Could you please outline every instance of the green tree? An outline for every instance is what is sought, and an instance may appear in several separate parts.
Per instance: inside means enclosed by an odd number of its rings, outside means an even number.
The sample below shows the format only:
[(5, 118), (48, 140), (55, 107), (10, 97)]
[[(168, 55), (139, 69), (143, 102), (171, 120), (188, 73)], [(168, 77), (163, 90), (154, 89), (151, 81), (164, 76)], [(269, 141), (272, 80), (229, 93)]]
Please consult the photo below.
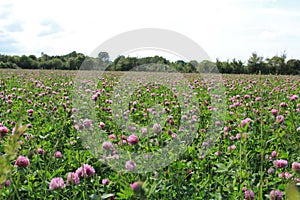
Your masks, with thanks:
[(287, 74), (291, 74), (294, 75), (300, 74), (300, 60), (295, 59), (291, 59), (287, 61), (286, 66), (287, 70)]
[(236, 74), (240, 74), (244, 73), (244, 65), (242, 61), (240, 60), (233, 59), (230, 64), (232, 68), (232, 73)]
[(269, 68), (271, 73), (274, 74), (286, 74), (286, 65), (285, 61), (286, 57), (286, 54), (285, 53), (280, 56), (273, 56), (273, 57), (269, 59), (269, 58), (267, 59), (268, 65)]
[(84, 61), (86, 57), (85, 56), (85, 55), (80, 53), (78, 54), (77, 55), (74, 61), (75, 63), (75, 68), (76, 70), (80, 69), (81, 65)]
[(110, 64), (110, 60), (109, 60), (110, 58), (108, 53), (106, 52), (99, 52), (98, 56), (98, 60), (99, 68), (100, 66), (101, 70), (105, 70), (109, 65)]
[(38, 67), (38, 63), (37, 61), (32, 59), (31, 57), (27, 57), (26, 55), (22, 55), (19, 60), (19, 66), (24, 69), (37, 69)]
[(261, 71), (266, 69), (263, 69), (263, 67), (265, 67), (263, 59), (264, 58), (259, 56), (255, 53), (252, 53), (251, 57), (248, 60), (247, 69), (248, 67), (248, 72), (251, 74), (257, 74)]

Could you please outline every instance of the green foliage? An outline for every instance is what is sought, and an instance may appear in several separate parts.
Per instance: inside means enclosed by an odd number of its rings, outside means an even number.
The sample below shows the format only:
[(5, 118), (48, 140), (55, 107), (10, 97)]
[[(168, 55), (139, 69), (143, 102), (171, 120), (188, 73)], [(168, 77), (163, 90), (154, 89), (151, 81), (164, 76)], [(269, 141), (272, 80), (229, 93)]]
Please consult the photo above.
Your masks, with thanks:
[(226, 74), (272, 74), (295, 75), (300, 74), (300, 60), (294, 59), (286, 60), (286, 55), (276, 56), (264, 59), (265, 58), (259, 56), (254, 52), (245, 64), (240, 60), (233, 59), (232, 61), (221, 61), (217, 59), (215, 62), (205, 60), (200, 62), (195, 61), (186, 62), (182, 60), (179, 60), (172, 62), (160, 56), (148, 57), (141, 58), (120, 56), (113, 61), (109, 61), (109, 53), (100, 51), (97, 58), (86, 56), (83, 54), (74, 51), (66, 55), (60, 56), (52, 56), (42, 53), (41, 57), (37, 58), (36, 56), (32, 55), (27, 56), (23, 55), (21, 57), (15, 56), (0, 55), (0, 68), (6, 68), (39, 69), (62, 70), (78, 70), (79, 68), (82, 70), (121, 71), (149, 71), (154, 72), (173, 71), (185, 73), (193, 73), (198, 72), (205, 73), (210, 72)]

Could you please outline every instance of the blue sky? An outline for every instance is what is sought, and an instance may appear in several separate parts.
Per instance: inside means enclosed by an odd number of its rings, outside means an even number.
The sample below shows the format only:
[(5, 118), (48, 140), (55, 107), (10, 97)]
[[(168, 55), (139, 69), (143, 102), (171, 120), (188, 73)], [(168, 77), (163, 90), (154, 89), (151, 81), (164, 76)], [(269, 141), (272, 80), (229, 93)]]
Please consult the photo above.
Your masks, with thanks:
[(29, 0), (25, 1), (9, 0), (1, 0), (0, 5), (0, 54), (34, 54), (39, 56), (43, 52), (51, 55), (60, 54), (66, 54), (74, 50), (88, 55), (103, 42), (120, 33), (141, 28), (159, 28), (168, 29), (183, 34), (198, 43), (208, 54), (213, 61), (217, 58), (224, 60), (236, 58), (246, 61), (253, 51), (264, 57), (279, 55), (286, 51), (288, 58), (300, 58), (300, 4), (298, 0), (193, 0), (186, 1), (178, 0), (154, 0), (150, 1), (130, 0), (119, 0), (101, 1), (97, 0), (75, 1), (65, 1), (51, 0), (39, 1)]

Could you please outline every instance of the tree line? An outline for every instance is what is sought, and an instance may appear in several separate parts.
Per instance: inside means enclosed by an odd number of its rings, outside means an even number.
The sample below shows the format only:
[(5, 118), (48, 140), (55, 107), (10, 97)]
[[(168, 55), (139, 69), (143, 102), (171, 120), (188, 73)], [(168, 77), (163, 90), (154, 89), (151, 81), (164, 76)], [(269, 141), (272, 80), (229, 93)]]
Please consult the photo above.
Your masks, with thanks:
[(74, 51), (68, 54), (60, 56), (52, 56), (42, 53), (40, 57), (33, 55), (26, 56), (26, 55), (19, 56), (15, 55), (0, 55), (0, 68), (11, 68), (16, 69), (20, 68), (25, 69), (37, 69), (60, 70), (88, 70), (99, 69), (109, 71), (127, 71), (131, 70), (138, 71), (174, 71), (186, 73), (203, 72), (217, 72), (229, 74), (271, 74), (294, 75), (300, 75), (300, 60), (296, 59), (287, 59), (285, 54), (273, 56), (272, 58), (264, 58), (254, 53), (249, 58), (246, 63), (236, 59), (224, 61), (218, 59), (214, 62), (205, 60), (201, 62), (194, 61), (186, 62), (182, 60), (170, 61), (160, 56), (146, 57), (141, 58), (133, 57), (126, 57), (122, 55), (111, 61), (107, 52), (99, 52), (98, 57), (90, 57)]

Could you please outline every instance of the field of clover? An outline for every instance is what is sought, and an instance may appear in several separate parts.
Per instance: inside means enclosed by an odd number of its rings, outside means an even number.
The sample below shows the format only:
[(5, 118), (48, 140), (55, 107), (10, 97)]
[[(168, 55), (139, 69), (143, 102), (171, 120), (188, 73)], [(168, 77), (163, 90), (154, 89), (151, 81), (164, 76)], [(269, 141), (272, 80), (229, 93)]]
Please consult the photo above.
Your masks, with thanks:
[[(0, 126), (0, 199), (274, 199), (297, 199), (297, 188), (300, 182), (300, 76), (225, 75), (222, 76), (223, 92), (217, 95), (209, 92), (212, 88), (218, 89), (217, 80), (205, 81), (200, 74), (184, 74), (189, 91), (175, 87), (183, 78), (169, 79), (170, 88), (154, 83), (142, 82), (150, 74), (140, 73), (138, 78), (126, 83), (120, 81), (124, 73), (116, 72), (106, 73), (94, 83), (86, 76), (77, 81), (78, 85), (74, 87), (77, 72), (63, 71), (0, 70), (0, 93), (1, 103)], [(160, 164), (151, 166), (151, 155), (159, 155), (163, 153)], [(163, 147), (172, 147), (172, 144), (183, 144), (186, 148), (176, 149), (169, 148), (170, 152), (159, 152)], [(218, 112), (212, 102), (223, 102), (224, 112)], [(118, 96), (118, 87), (121, 83), (123, 88), (129, 88)], [(97, 84), (94, 89), (84, 88), (88, 84)], [(131, 159), (132, 154), (144, 155), (138, 159)], [(164, 160), (169, 158), (175, 160), (163, 166)], [(148, 161), (152, 171), (142, 167)], [(182, 132), (180, 127), (188, 127), (190, 131)], [(160, 72), (154, 76), (161, 77)], [(188, 143), (187, 138), (194, 139)], [(208, 133), (211, 139), (207, 140)]]

